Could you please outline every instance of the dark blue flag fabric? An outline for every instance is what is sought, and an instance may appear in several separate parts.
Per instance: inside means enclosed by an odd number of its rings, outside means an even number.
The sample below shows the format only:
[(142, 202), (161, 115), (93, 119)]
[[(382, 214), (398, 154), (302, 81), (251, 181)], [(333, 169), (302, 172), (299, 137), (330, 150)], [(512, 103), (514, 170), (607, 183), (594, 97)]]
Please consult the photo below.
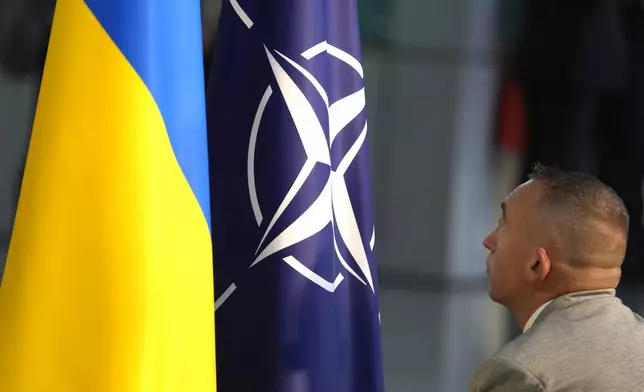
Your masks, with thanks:
[(371, 199), (370, 168), (363, 71), (355, 0), (224, 0), (207, 95), (216, 299), (216, 336), (218, 391), (223, 392), (253, 391), (274, 392), (374, 392), (383, 390), (380, 332), (375, 257), (375, 233)]

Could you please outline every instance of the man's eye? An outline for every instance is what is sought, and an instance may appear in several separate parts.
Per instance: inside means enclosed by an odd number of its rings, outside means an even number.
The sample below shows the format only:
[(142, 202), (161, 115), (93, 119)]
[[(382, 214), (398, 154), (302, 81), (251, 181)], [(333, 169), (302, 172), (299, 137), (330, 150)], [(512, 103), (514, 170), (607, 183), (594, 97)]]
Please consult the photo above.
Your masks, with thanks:
[(503, 218), (499, 218), (497, 222), (497, 226), (498, 224), (499, 226), (503, 224)]

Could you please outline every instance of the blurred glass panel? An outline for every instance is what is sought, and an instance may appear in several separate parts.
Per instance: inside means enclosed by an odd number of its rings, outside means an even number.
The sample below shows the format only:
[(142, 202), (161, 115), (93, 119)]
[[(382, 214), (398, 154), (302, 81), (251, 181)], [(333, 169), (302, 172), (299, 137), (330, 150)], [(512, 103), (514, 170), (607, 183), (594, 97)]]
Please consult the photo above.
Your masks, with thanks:
[(358, 0), (358, 7), (362, 40), (377, 40), (384, 39), (387, 35), (391, 18), (392, 8), (392, 4), (391, 0)]
[(55, 0), (5, 0), (0, 3), (0, 63), (4, 72), (16, 77), (28, 77), (40, 74), (44, 61), (51, 23), (55, 4)]

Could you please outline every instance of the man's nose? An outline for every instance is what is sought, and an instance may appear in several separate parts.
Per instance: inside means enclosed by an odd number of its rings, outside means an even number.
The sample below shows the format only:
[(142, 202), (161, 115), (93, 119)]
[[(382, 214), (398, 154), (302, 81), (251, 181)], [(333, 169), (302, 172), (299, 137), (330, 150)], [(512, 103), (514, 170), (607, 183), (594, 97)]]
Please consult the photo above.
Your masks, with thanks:
[(496, 243), (496, 230), (494, 231), (484, 238), (483, 242), (483, 246), (489, 251), (493, 251), (494, 247)]

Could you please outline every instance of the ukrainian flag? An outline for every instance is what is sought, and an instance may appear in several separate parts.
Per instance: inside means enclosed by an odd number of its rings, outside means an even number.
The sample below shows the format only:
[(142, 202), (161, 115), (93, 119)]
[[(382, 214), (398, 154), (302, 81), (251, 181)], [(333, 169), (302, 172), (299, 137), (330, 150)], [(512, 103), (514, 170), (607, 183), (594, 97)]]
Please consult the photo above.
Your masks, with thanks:
[(199, 0), (58, 0), (4, 281), (0, 289), (0, 392), (210, 392), (215, 391), (214, 316), (204, 91)]

